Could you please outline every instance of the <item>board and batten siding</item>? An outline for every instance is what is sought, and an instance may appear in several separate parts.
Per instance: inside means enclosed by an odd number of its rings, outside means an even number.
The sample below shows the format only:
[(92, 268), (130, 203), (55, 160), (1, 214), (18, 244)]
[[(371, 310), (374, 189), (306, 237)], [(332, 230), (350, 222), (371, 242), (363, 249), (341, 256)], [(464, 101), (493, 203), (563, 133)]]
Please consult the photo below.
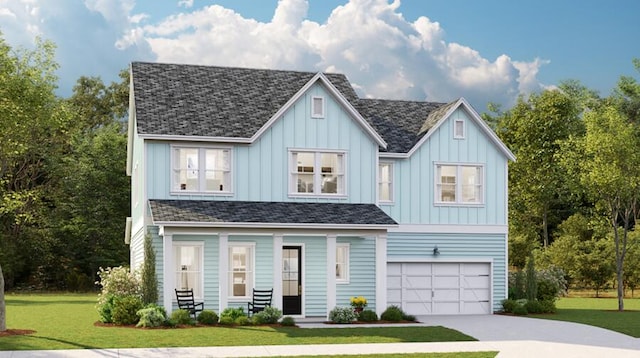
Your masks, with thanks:
[(326, 237), (322, 236), (317, 237), (313, 236), (283, 236), (283, 246), (290, 246), (303, 245), (303, 278), (303, 313), (308, 317), (326, 317), (327, 313), (327, 280), (326, 267), (327, 257), (326, 253), (327, 242)]
[[(493, 311), (501, 310), (501, 302), (506, 296), (506, 259), (505, 244), (506, 238), (504, 234), (434, 234), (399, 233), (389, 233), (387, 248), (388, 261), (395, 262), (492, 262), (493, 302)], [(440, 255), (434, 256), (433, 250), (437, 245)]]
[[(464, 109), (458, 108), (409, 158), (392, 160), (394, 167), (394, 202), (390, 205), (381, 202), (381, 208), (398, 222), (402, 224), (480, 225), (506, 225), (507, 215), (506, 201), (507, 197), (507, 158), (470, 117)], [(442, 205), (435, 204), (436, 178), (436, 163), (467, 164), (483, 164), (484, 203), (480, 206)], [(453, 139), (453, 126), (456, 119), (465, 120), (466, 134), (464, 139)]]
[[(362, 296), (366, 298), (368, 302), (367, 309), (376, 311), (376, 303), (375, 298), (376, 294), (375, 259), (375, 238), (345, 237), (337, 237), (337, 244), (345, 243), (349, 243), (349, 283), (336, 283), (336, 302), (337, 306), (349, 306), (351, 297), (358, 296)], [(329, 307), (330, 311), (334, 307)]]
[[(146, 141), (147, 159), (146, 173), (149, 198), (159, 199), (214, 200), (274, 201), (328, 201), (350, 203), (376, 203), (376, 185), (378, 145), (373, 139), (327, 90), (322, 84), (318, 83), (313, 86), (279, 118), (253, 144), (205, 143), (200, 144), (232, 147), (232, 184), (233, 195), (171, 195), (171, 159), (170, 142), (162, 141)], [(329, 150), (345, 151), (346, 155), (346, 196), (334, 197), (329, 196), (317, 197), (289, 197), (290, 149)], [(311, 101), (314, 96), (321, 96), (325, 98), (325, 118), (311, 118)], [(178, 142), (184, 144), (198, 144), (192, 143)]]
[(131, 181), (131, 206), (132, 228), (132, 233), (143, 229), (144, 225), (144, 211), (146, 200), (145, 194), (146, 188), (145, 182), (144, 157), (144, 145), (143, 141), (139, 136), (136, 129), (134, 130), (133, 137), (133, 147)]

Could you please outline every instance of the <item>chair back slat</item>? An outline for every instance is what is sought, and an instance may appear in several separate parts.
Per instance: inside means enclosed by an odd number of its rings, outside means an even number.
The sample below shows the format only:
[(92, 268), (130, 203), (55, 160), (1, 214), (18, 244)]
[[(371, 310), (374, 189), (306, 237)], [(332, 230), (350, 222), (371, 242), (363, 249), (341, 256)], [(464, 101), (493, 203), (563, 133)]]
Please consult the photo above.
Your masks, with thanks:
[(252, 302), (249, 302), (248, 305), (249, 314), (259, 312), (265, 309), (266, 307), (271, 306), (273, 291), (273, 289), (267, 290), (261, 290), (253, 289)]

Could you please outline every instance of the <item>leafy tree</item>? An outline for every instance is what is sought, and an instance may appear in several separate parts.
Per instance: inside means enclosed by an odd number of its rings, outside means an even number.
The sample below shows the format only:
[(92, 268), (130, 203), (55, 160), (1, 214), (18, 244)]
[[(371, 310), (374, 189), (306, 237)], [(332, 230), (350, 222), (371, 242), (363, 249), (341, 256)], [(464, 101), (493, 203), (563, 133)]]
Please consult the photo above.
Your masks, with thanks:
[(569, 179), (559, 164), (560, 142), (565, 139), (582, 131), (581, 123), (578, 116), (579, 111), (574, 100), (559, 90), (551, 90), (537, 94), (533, 94), (526, 100), (521, 97), (513, 108), (498, 118), (497, 133), (518, 158), (516, 162), (509, 163), (509, 185), (510, 189), (509, 218), (516, 234), (527, 236), (535, 235), (544, 247), (549, 246), (551, 229), (571, 213), (571, 197), (568, 183)]
[(4, 277), (3, 275), (1, 265), (0, 268), (0, 332), (6, 331), (6, 307), (5, 303), (4, 282)]
[(142, 294), (142, 300), (144, 304), (157, 303), (158, 299), (158, 285), (156, 273), (156, 258), (155, 251), (152, 245), (152, 238), (148, 233), (145, 237), (144, 246), (144, 261), (141, 274)]
[(586, 128), (585, 136), (581, 138), (573, 138), (565, 144), (565, 149), (581, 154), (565, 156), (566, 168), (570, 171), (574, 171), (590, 199), (596, 203), (596, 209), (606, 217), (613, 236), (616, 271), (616, 280), (618, 292), (618, 310), (624, 310), (624, 281), (624, 262), (627, 252), (628, 233), (634, 223), (634, 216), (640, 194), (640, 141), (634, 126), (614, 105), (606, 104), (597, 109), (584, 114), (584, 120)]
[(625, 288), (631, 289), (631, 296), (634, 297), (634, 290), (640, 286), (640, 249), (639, 245), (640, 241), (640, 232), (634, 230), (629, 233), (629, 246), (625, 263), (623, 277)]

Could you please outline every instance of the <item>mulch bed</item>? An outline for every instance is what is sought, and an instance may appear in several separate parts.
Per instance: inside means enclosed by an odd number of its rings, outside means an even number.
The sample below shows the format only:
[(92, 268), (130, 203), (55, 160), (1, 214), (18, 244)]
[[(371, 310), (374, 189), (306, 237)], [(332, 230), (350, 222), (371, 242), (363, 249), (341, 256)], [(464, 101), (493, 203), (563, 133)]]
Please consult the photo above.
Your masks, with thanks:
[(12, 336), (29, 335), (37, 332), (33, 330), (9, 329), (8, 329), (5, 331), (0, 332), (0, 337)]

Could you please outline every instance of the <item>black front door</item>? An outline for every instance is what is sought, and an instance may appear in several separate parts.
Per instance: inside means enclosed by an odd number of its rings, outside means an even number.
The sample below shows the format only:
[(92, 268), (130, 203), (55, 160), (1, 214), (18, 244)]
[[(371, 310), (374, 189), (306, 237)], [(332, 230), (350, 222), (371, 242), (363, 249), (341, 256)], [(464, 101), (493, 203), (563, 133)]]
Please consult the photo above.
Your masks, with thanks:
[(298, 315), (302, 314), (302, 277), (301, 273), (302, 263), (301, 246), (283, 246), (282, 279), (283, 277), (283, 315)]

